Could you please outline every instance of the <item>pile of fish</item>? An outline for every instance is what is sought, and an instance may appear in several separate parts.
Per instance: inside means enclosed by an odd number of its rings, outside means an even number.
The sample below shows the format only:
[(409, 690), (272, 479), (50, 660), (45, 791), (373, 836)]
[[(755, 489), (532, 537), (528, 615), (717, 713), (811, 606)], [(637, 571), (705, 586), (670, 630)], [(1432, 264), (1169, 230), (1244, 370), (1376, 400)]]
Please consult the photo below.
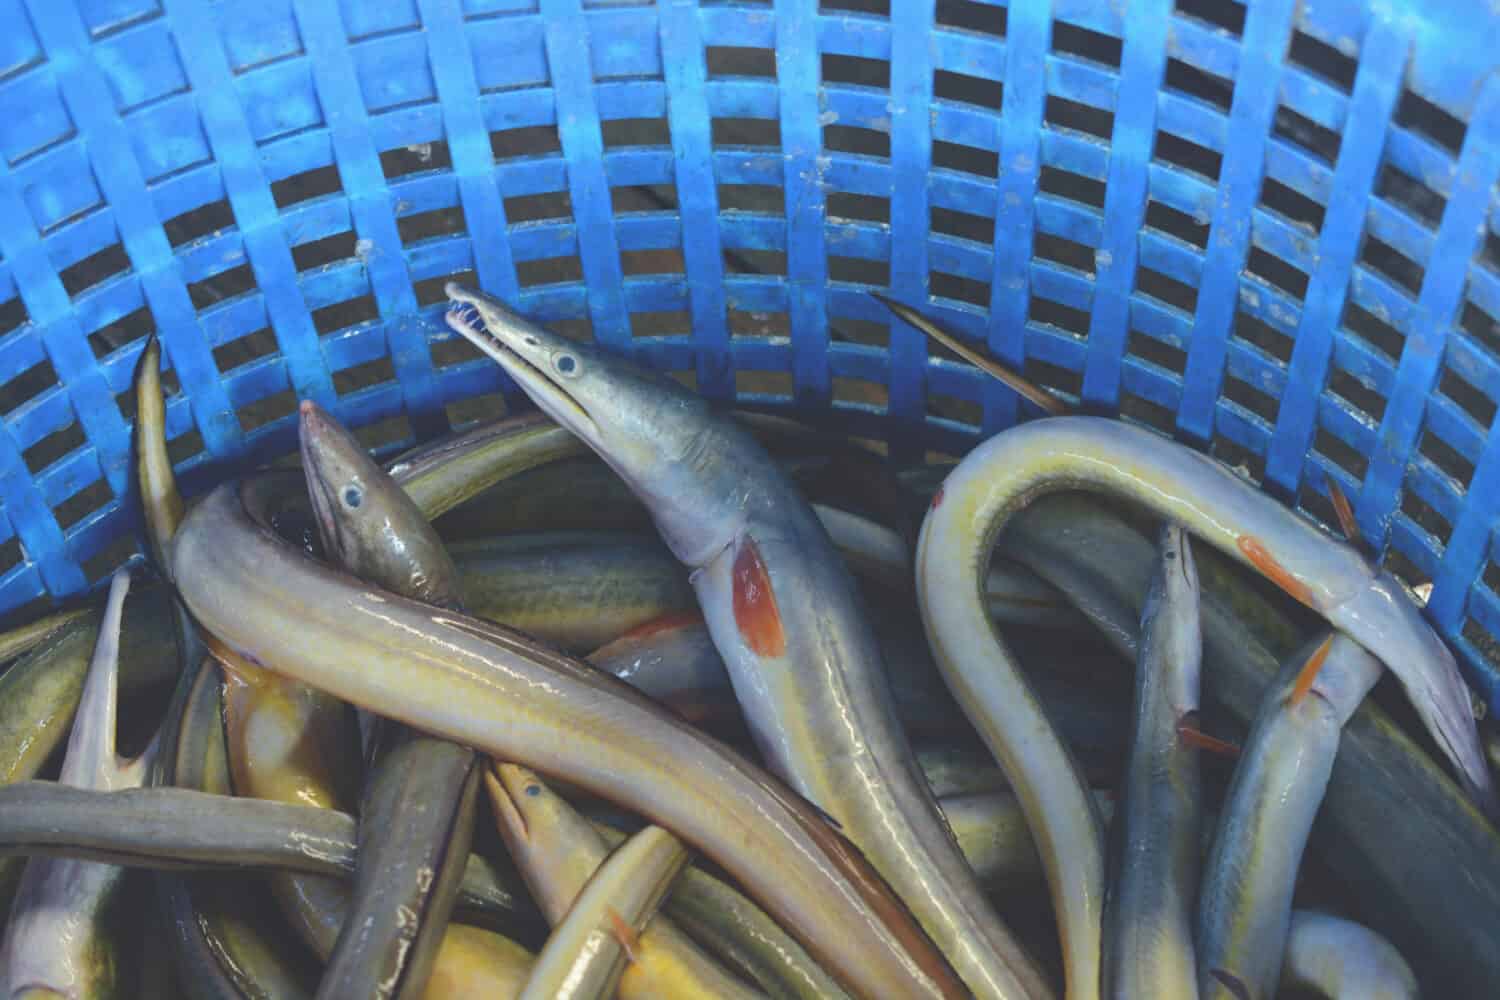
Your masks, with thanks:
[[(1147, 430), (1095, 417), (1048, 415), (995, 435), (953, 466), (900, 467), (851, 439), (775, 417), (717, 410), (675, 381), (534, 325), (488, 296), (450, 284), (448, 325), (499, 363), (540, 412), (491, 421), (380, 463), (312, 401), (300, 405), (300, 459), (229, 481), (187, 505), (168, 461), (158, 345), (148, 344), (137, 377), (136, 474), (149, 544), (147, 565), (115, 574), (104, 603), (65, 610), (0, 637), (0, 901), (8, 909), (0, 951), (0, 998), (775, 997), (1415, 997), (1484, 995), (1500, 975), (1500, 855), (1495, 794), (1466, 685), (1408, 590), (1358, 549), (1277, 503), (1226, 467)], [(1065, 409), (1056, 397), (999, 373), (1047, 414)]]

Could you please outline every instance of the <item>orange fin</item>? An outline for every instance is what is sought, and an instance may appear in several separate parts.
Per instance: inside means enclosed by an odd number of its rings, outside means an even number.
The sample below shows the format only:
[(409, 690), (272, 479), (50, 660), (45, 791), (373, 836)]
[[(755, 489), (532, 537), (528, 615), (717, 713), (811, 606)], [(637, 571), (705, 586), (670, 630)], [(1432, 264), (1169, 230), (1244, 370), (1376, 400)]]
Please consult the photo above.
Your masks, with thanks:
[(1330, 651), (1333, 638), (1331, 633), (1319, 646), (1309, 658), (1297, 676), (1291, 693), (1288, 699), (1288, 705), (1296, 705), (1308, 694)]
[(704, 618), (698, 610), (669, 612), (648, 620), (630, 629), (618, 637), (615, 641), (638, 640), (647, 638), (660, 632), (702, 623)]
[(784, 654), (786, 647), (785, 632), (768, 572), (754, 540), (746, 536), (741, 542), (733, 564), (732, 577), (732, 601), (734, 618), (742, 639), (750, 650), (759, 656), (778, 657)]
[(1310, 589), (1275, 559), (1260, 540), (1250, 535), (1241, 535), (1237, 541), (1237, 547), (1251, 564), (1256, 569), (1294, 599), (1308, 607), (1314, 608), (1312, 593)]
[(1328, 490), (1328, 494), (1343, 533), (1350, 543), (1358, 543), (1360, 539), (1360, 533), (1351, 504), (1336, 479), (1330, 476), (1325, 479)]
[(1236, 757), (1241, 753), (1241, 747), (1235, 743), (1214, 737), (1204, 732), (1188, 719), (1197, 713), (1192, 713), (1178, 723), (1176, 731), (1179, 739), (1185, 745), (1207, 752), (1229, 757)]
[(1024, 377), (976, 351), (915, 310), (875, 292), (869, 293), (905, 322), (930, 337), (1001, 382), (1051, 415), (1065, 415), (1069, 409), (1067, 404)]
[(1210, 975), (1223, 986), (1238, 1000), (1252, 1000), (1251, 992), (1244, 982), (1238, 977), (1227, 971), (1220, 968), (1214, 968), (1210, 970)]
[(611, 924), (612, 931), (619, 942), (628, 959), (632, 964), (639, 961), (640, 942), (636, 930), (612, 907), (607, 907), (606, 915)]

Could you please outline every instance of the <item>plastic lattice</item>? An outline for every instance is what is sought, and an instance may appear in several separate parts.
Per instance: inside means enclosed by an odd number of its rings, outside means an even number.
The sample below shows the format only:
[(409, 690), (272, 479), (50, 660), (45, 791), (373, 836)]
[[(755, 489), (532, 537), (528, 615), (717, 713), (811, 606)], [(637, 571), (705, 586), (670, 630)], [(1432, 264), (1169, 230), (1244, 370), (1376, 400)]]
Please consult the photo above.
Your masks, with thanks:
[(1428, 616), (1456, 644), (1496, 709), (1500, 677), (1484, 658), (1500, 631), (1500, 556), (1495, 553), (1500, 437), (1490, 433), (1500, 398), (1500, 100), (1488, 11), (1447, 4), (1160, 1), (1021, 0), (1003, 7), (969, 0), (593, 3), (576, 0), (266, 0), (243, 6), (196, 0), (0, 0), (0, 503), (0, 609), (79, 593), (136, 549), (129, 485), (130, 378), (149, 331), (167, 345), (171, 449), (190, 492), (292, 446), (294, 400), (310, 397), (393, 448), (519, 401), (500, 375), (439, 323), (443, 281), (458, 275), (509, 299), (528, 313), (677, 373), (706, 394), (820, 415), (909, 457), (955, 452), (1029, 414), (1007, 390), (937, 352), (863, 293), (884, 288), (1095, 412), (1118, 413), (1211, 451), (1324, 521), (1329, 476), (1350, 496), (1367, 543), (1412, 584), (1431, 583)]

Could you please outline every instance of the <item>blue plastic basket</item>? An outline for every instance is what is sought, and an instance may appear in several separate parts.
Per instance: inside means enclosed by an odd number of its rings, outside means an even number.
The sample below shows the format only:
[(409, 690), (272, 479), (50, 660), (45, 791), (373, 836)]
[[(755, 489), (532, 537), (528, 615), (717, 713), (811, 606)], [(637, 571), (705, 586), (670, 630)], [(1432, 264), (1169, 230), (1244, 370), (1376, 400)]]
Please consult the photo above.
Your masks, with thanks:
[(907, 456), (959, 451), (1024, 415), (1010, 392), (929, 348), (863, 293), (884, 288), (1093, 409), (1148, 423), (1243, 466), (1273, 494), (1325, 514), (1326, 476), (1343, 483), (1369, 544), (1410, 581), (1432, 583), (1428, 613), (1498, 710), (1500, 677), (1484, 656), (1500, 629), (1500, 557), (1494, 555), (1500, 435), (1489, 433), (1500, 397), (1500, 243), (1494, 206), (1500, 147), (1497, 15), (1466, 3), (1167, 0), (1015, 0), (1008, 8), (963, 0), (593, 3), (576, 0), (257, 0), (247, 5), (184, 0), (0, 0), (0, 570), (0, 611), (79, 593), (136, 549), (136, 517), (129, 494), (129, 382), (147, 331), (162, 336), (177, 387), (167, 410), (175, 457), (190, 491), (291, 448), (294, 399), (309, 396), (392, 446), (438, 433), (478, 412), (470, 397), (514, 400), (497, 367), (464, 350), (439, 322), (442, 280), (463, 273), (543, 321), (568, 324), (665, 369), (690, 373), (701, 391), (828, 417)]

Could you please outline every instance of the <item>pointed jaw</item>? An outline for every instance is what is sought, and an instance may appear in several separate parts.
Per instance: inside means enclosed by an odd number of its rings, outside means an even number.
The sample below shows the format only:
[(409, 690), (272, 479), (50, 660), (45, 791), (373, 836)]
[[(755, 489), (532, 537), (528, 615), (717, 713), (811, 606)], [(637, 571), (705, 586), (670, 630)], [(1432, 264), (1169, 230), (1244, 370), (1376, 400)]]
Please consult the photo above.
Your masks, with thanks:
[(304, 400), (299, 407), (299, 445), (305, 482), (325, 556), (332, 562), (351, 564), (360, 560), (369, 547), (367, 532), (383, 518), (382, 484), (384, 474), (357, 437), (334, 416), (311, 401)]
[(505, 838), (514, 847), (528, 842), (531, 835), (525, 816), (519, 807), (516, 789), (512, 787), (515, 782), (515, 776), (507, 772), (515, 766), (493, 761), (483, 776), (494, 810), (498, 827)]
[(299, 406), (299, 448), (310, 499), (324, 548), (332, 553), (342, 551), (339, 539), (339, 519), (334, 516), (334, 498), (327, 492), (333, 488), (331, 471), (325, 468), (325, 457), (332, 437), (334, 424), (328, 414), (310, 400), (304, 400)]
[(592, 345), (573, 342), (530, 323), (487, 295), (450, 284), (446, 291), (453, 303), (446, 317), (449, 326), (502, 366), (540, 409), (598, 454), (649, 508), (662, 535), (677, 556), (695, 567), (708, 554), (723, 551), (743, 517), (743, 490), (719, 440), (722, 433), (703, 399), (675, 382)]
[(599, 441), (597, 425), (585, 407), (554, 371), (569, 364), (568, 342), (524, 319), (488, 295), (451, 282), (444, 288), (452, 304), (444, 317), (448, 326), (501, 365), (523, 391), (546, 413), (565, 428), (592, 444)]

